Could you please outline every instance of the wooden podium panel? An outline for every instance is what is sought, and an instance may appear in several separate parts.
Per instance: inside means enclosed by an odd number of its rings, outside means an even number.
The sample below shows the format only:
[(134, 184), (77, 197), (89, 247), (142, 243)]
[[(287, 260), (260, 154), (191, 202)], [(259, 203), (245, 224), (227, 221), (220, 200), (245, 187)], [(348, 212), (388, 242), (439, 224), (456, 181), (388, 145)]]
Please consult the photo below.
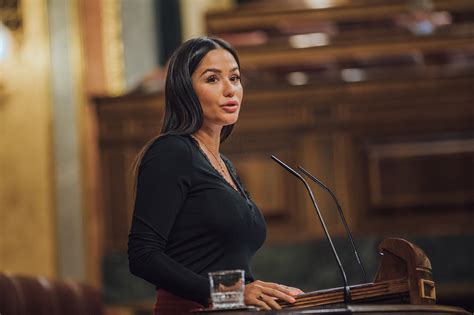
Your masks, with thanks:
[(366, 314), (370, 315), (383, 314), (399, 315), (406, 314), (437, 314), (442, 315), (455, 314), (470, 315), (472, 314), (461, 308), (441, 305), (414, 305), (396, 304), (374, 305), (367, 304), (359, 305), (337, 305), (311, 308), (299, 310), (259, 311), (200, 311), (195, 314), (218, 314), (220, 313), (232, 315), (271, 314), (341, 314), (339, 315), (348, 314)]

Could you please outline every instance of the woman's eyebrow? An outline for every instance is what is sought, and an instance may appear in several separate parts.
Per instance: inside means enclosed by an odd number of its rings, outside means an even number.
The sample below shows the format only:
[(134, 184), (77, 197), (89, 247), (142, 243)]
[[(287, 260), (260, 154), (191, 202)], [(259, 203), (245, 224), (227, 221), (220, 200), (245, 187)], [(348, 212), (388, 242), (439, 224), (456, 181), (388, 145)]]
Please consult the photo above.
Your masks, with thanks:
[(223, 72), (219, 69), (215, 68), (208, 68), (206, 69), (202, 72), (200, 76), (204, 75), (205, 73), (210, 72), (222, 73)]
[[(204, 76), (203, 75), (208, 72), (223, 73), (221, 72), (223, 71), (217, 68), (208, 68), (206, 69), (202, 72), (200, 76)], [(232, 68), (229, 72), (233, 72), (240, 69), (238, 68), (240, 67), (236, 67)]]

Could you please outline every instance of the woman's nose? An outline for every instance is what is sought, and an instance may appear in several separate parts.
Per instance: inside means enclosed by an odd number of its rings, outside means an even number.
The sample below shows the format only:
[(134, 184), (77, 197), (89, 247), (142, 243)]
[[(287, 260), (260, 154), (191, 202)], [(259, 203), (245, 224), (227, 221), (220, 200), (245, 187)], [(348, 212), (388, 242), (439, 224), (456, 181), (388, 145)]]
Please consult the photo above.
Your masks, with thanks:
[(225, 80), (224, 87), (224, 96), (233, 96), (235, 92), (235, 85), (229, 80)]

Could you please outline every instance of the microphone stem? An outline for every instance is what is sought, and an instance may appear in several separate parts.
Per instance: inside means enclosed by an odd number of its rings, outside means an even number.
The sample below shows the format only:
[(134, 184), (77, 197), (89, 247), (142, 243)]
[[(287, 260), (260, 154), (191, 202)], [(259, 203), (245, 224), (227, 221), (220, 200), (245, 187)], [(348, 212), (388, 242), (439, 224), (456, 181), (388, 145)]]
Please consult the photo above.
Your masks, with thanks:
[(341, 207), (336, 197), (332, 191), (323, 183), (318, 179), (302, 167), (300, 165), (298, 168), (307, 176), (312, 180), (319, 185), (324, 189), (329, 192), (337, 207), (339, 214), (344, 226), (347, 235), (350, 240), (356, 258), (358, 263), (361, 268), (363, 274), (364, 280), (367, 284), (368, 281), (365, 269), (360, 258), (353, 238), (347, 223)]
[(344, 285), (344, 303), (347, 304), (352, 301), (351, 294), (346, 275), (342, 266), (342, 264), (337, 254), (337, 252), (331, 238), (314, 196), (310, 187), (306, 181), (302, 176), (272, 154), (271, 158), (287, 170), (292, 174), (302, 181), (310, 196), (312, 203), (317, 214), (324, 231), (326, 237), (332, 249), (333, 254), (336, 260), (343, 279)]
[(342, 264), (337, 254), (336, 250), (325, 223), (318, 206), (316, 202), (313, 194), (306, 181), (303, 178), (303, 184), (304, 182), (306, 188), (310, 195), (311, 199), (312, 202), (317, 213), (322, 226), (326, 237), (332, 249), (335, 258), (342, 275), (344, 284), (344, 301), (347, 305), (351, 300), (351, 296), (346, 275), (343, 269)]

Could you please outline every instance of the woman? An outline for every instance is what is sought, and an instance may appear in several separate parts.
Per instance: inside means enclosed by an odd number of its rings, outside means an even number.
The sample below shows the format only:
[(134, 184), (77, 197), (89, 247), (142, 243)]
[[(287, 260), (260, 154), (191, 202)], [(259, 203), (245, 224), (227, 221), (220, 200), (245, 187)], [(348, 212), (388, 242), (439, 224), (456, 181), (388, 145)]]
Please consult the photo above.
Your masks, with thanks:
[(264, 241), (266, 233), (265, 223), (261, 213), (245, 191), (230, 161), (219, 153), (220, 145), (230, 134), (238, 118), (243, 94), (240, 78), (240, 64), (235, 50), (226, 42), (221, 39), (202, 37), (187, 41), (174, 53), (169, 62), (165, 90), (165, 112), (161, 135), (147, 145), (139, 158), (135, 204), (129, 241), (129, 265), (132, 273), (156, 285), (158, 290), (155, 314), (185, 312), (196, 308), (208, 306), (210, 293), (207, 272), (234, 269), (244, 269), (246, 276), (244, 303), (265, 309), (280, 309), (276, 298), (293, 303), (300, 290), (281, 285), (254, 280), (249, 266), (251, 258)]

